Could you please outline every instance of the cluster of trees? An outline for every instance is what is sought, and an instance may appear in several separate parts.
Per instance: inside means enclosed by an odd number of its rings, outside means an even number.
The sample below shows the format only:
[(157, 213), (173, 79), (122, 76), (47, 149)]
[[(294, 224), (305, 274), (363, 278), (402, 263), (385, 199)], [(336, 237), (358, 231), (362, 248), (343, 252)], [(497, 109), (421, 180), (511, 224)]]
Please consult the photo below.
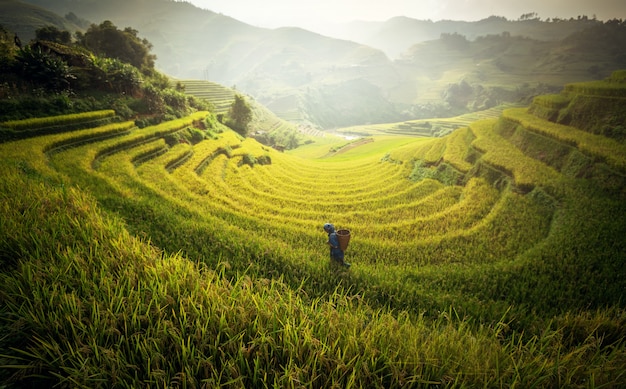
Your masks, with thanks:
[[(156, 56), (151, 53), (152, 45), (145, 39), (139, 38), (138, 31), (131, 28), (119, 29), (111, 21), (105, 21), (100, 24), (92, 24), (84, 33), (78, 32), (73, 36), (67, 31), (62, 31), (53, 26), (39, 28), (33, 41), (23, 44), (17, 35), (0, 26), (0, 109), (8, 114), (0, 119), (17, 119), (16, 115), (45, 115), (47, 112), (33, 112), (15, 105), (21, 100), (25, 101), (35, 95), (50, 99), (61, 94), (76, 100), (87, 95), (98, 95), (103, 104), (112, 104), (120, 116), (128, 118), (136, 116), (149, 116), (155, 121), (185, 115), (194, 110), (210, 110), (210, 104), (185, 94), (171, 87), (167, 77), (154, 69)], [(73, 111), (73, 104), (67, 102), (66, 111), (56, 111), (49, 114), (69, 113)], [(116, 98), (103, 98), (103, 93)], [(84, 109), (100, 108), (93, 106)]]
[(470, 48), (470, 43), (465, 36), (455, 32), (456, 33), (442, 33), (440, 36), (441, 41), (447, 48), (457, 50), (464, 50)]
[(114, 58), (143, 70), (153, 69), (155, 64), (156, 56), (150, 53), (153, 45), (145, 39), (141, 39), (138, 35), (138, 31), (129, 27), (122, 30), (118, 29), (111, 21), (105, 21), (99, 25), (93, 25), (84, 33), (76, 32), (77, 43), (93, 52), (97, 55), (109, 58)]
[[(11, 98), (12, 102), (37, 91), (50, 95), (62, 93), (71, 94), (94, 92), (116, 94), (130, 101), (127, 105), (118, 103), (114, 107), (120, 116), (129, 117), (145, 114), (159, 121), (170, 116), (180, 117), (195, 109), (210, 110), (212, 106), (207, 102), (184, 94), (182, 88), (171, 88), (168, 78), (154, 69), (156, 56), (151, 53), (152, 46), (149, 41), (140, 37), (137, 30), (127, 27), (121, 30), (110, 21), (105, 21), (100, 24), (92, 24), (84, 33), (76, 32), (74, 36), (53, 26), (46, 26), (36, 30), (36, 39), (23, 45), (18, 36), (10, 32), (0, 25), (0, 109), (4, 99)], [(248, 132), (248, 125), (252, 118), (252, 111), (242, 96), (237, 95), (225, 123), (245, 137)], [(15, 119), (18, 117), (5, 117), (0, 119)], [(28, 111), (18, 109), (13, 111)]]
[(248, 126), (252, 118), (252, 111), (250, 107), (245, 100), (243, 96), (236, 94), (235, 99), (230, 108), (228, 112), (228, 117), (226, 123), (228, 126), (238, 133), (243, 136), (248, 136)]

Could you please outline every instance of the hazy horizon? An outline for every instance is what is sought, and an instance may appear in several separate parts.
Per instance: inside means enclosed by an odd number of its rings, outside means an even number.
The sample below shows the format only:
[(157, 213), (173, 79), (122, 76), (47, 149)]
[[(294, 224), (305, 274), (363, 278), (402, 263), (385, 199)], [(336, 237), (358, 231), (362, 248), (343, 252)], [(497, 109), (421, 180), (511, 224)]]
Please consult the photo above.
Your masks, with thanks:
[(364, 21), (384, 21), (397, 16), (404, 16), (421, 20), (457, 20), (474, 21), (483, 19), (493, 15), (505, 17), (510, 20), (518, 20), (521, 15), (535, 12), (543, 20), (556, 17), (563, 19), (576, 18), (583, 15), (601, 20), (626, 19), (626, 6), (623, 0), (528, 0), (524, 2), (489, 0), (428, 0), (417, 2), (410, 0), (388, 0), (382, 3), (377, 1), (341, 0), (319, 0), (315, 2), (295, 2), (291, 0), (233, 0), (226, 2), (219, 0), (186, 0), (196, 6), (229, 16), (251, 25), (268, 28), (295, 26), (313, 30), (321, 30), (334, 24), (359, 20)]

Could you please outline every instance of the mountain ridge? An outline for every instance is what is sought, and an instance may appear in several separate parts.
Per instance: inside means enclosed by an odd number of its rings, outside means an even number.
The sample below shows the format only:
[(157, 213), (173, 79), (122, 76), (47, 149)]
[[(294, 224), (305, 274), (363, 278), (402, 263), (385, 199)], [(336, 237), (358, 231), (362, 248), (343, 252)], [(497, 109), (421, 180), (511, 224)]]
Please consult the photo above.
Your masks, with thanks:
[[(393, 18), (382, 24), (362, 23), (358, 25), (371, 27), (370, 33), (361, 33), (359, 41), (334, 38), (298, 28), (266, 29), (249, 25), (227, 16), (198, 8), (186, 2), (136, 0), (101, 2), (58, 0), (52, 3), (41, 0), (27, 0), (32, 4), (44, 5), (60, 13), (71, 11), (86, 19), (109, 19), (121, 27), (131, 26), (152, 43), (158, 69), (175, 78), (209, 80), (244, 92), (271, 109), (290, 101), (288, 112), (299, 111), (304, 124), (329, 129), (341, 126), (459, 115), (475, 109), (486, 109), (505, 102), (529, 101), (534, 95), (557, 90), (568, 82), (599, 79), (609, 76), (612, 71), (626, 66), (624, 59), (602, 55), (585, 56), (584, 48), (568, 43), (575, 50), (584, 50), (578, 55), (559, 52), (565, 37), (591, 26), (603, 26), (602, 22), (592, 19), (545, 21), (535, 19), (514, 21), (494, 16), (478, 22), (420, 21), (404, 17)], [(507, 51), (508, 59), (499, 49), (501, 41), (487, 47), (488, 39), (476, 44), (478, 38), (494, 36), (510, 42), (534, 40), (531, 52)], [(537, 79), (529, 72), (512, 74), (509, 67), (543, 61), (550, 70)], [(449, 96), (464, 81), (474, 90), (470, 100), (456, 106), (450, 105)], [(472, 47), (485, 46), (481, 53), (454, 51), (448, 45), (450, 36), (461, 37)], [(416, 45), (431, 46), (430, 55), (406, 59), (416, 52)], [(610, 42), (603, 42), (603, 54), (617, 50)], [(404, 55), (392, 60), (388, 50), (402, 51)], [(552, 40), (538, 40), (528, 36), (529, 32)], [(407, 47), (408, 42), (429, 39)], [(479, 58), (475, 55), (491, 55), (487, 58)], [(593, 51), (601, 46), (592, 44)]]

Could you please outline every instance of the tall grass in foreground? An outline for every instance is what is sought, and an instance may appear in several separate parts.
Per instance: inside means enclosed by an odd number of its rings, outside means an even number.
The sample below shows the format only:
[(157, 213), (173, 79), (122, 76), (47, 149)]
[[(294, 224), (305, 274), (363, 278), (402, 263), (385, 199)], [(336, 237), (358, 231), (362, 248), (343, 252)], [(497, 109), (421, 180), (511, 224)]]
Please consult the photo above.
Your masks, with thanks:
[[(585, 387), (618, 386), (626, 383), (626, 351), (620, 338), (602, 339), (600, 327), (618, 327), (626, 321), (626, 314), (620, 310), (565, 318), (557, 325), (548, 325), (539, 335), (528, 337), (509, 331), (506, 316), (492, 325), (476, 325), (449, 309), (433, 319), (371, 307), (361, 296), (346, 294), (340, 286), (324, 298), (311, 298), (301, 289), (289, 287), (279, 279), (250, 278), (246, 273), (229, 279), (223, 277), (224, 263), (211, 270), (177, 255), (170, 255), (129, 234), (121, 222), (103, 214), (95, 201), (84, 192), (42, 180), (40, 176), (21, 170), (11, 161), (2, 161), (0, 189), (0, 285), (0, 379), (6, 387), (42, 386), (75, 387), (314, 387)], [(583, 338), (571, 336), (573, 331), (586, 328)]]

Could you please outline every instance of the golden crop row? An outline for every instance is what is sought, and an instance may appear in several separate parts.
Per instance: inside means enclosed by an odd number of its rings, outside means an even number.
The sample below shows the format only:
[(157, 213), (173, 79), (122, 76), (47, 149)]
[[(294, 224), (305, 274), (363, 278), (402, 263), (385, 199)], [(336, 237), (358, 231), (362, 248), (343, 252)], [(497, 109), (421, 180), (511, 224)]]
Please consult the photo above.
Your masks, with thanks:
[(520, 150), (496, 133), (493, 128), (496, 120), (483, 120), (473, 123), (470, 127), (471, 131), (476, 135), (476, 139), (472, 142), (472, 146), (484, 153), (482, 159), (512, 175), (516, 184), (521, 188), (530, 189), (538, 185), (546, 185), (555, 181), (560, 175), (557, 171), (543, 163), (533, 158), (528, 157)]
[[(200, 192), (210, 196), (205, 200), (223, 204), (232, 212), (243, 214), (247, 214), (251, 217), (258, 218), (258, 223), (269, 222), (279, 223), (289, 219), (291, 229), (300, 224), (304, 229), (319, 223), (320, 217), (335, 212), (340, 216), (338, 220), (343, 223), (354, 225), (368, 231), (375, 235), (385, 231), (385, 226), (393, 226), (400, 219), (403, 226), (411, 225), (412, 221), (424, 216), (427, 220), (423, 223), (437, 224), (436, 218), (423, 213), (423, 209), (432, 209), (428, 207), (420, 208), (420, 203), (412, 207), (405, 204), (396, 204), (394, 209), (393, 202), (386, 200), (380, 204), (386, 204), (384, 208), (373, 212), (366, 203), (364, 208), (353, 212), (343, 212), (339, 209), (328, 210), (323, 207), (312, 207), (310, 211), (304, 213), (302, 208), (290, 202), (278, 202), (274, 199), (260, 202), (255, 194), (250, 195), (248, 191), (231, 186), (232, 182), (226, 175), (225, 180), (219, 179), (210, 183), (220, 185), (220, 190), (211, 192), (207, 189), (208, 185)], [(441, 191), (430, 197), (433, 202), (432, 206), (440, 206), (436, 213), (440, 213), (442, 218), (450, 218), (448, 222), (441, 224), (439, 231), (466, 227), (473, 214), (467, 204), (481, 204), (477, 199), (484, 200), (482, 210), (478, 213), (483, 216), (492, 204), (489, 199), (494, 196), (485, 196), (483, 192), (477, 196), (471, 196), (472, 185), (468, 185), (468, 192), (464, 196), (466, 200), (464, 205), (457, 207), (453, 207), (459, 197), (453, 196), (453, 203), (447, 203)], [(396, 236), (398, 240), (413, 239), (427, 231), (434, 232), (433, 228), (420, 227), (411, 229), (407, 228), (405, 236)], [(450, 205), (455, 210), (456, 217), (450, 217), (450, 213), (446, 214), (446, 209), (441, 209), (443, 204), (447, 209)], [(225, 166), (224, 162), (228, 163), (227, 157), (219, 156), (220, 161), (214, 161), (217, 166)], [(313, 201), (314, 197), (304, 195), (303, 199), (307, 202)], [(253, 169), (244, 169), (235, 173), (243, 175), (245, 171), (257, 171)], [(373, 223), (380, 226), (367, 229), (367, 225)], [(221, 176), (218, 171), (213, 176)], [(337, 197), (339, 203), (342, 197)], [(489, 186), (482, 185), (483, 189)], [(413, 231), (420, 230), (417, 234)]]
[[(208, 234), (233, 250), (243, 250), (251, 244), (289, 251), (296, 262), (317, 257), (324, 252), (322, 224), (329, 221), (352, 230), (356, 234), (348, 254), (365, 262), (428, 263), (432, 259), (451, 261), (466, 257), (477, 261), (490, 260), (484, 252), (515, 253), (542, 238), (545, 231), (538, 217), (540, 211), (532, 209), (518, 217), (513, 208), (515, 203), (480, 179), (472, 180), (464, 187), (446, 186), (432, 179), (413, 183), (405, 177), (409, 164), (380, 163), (380, 156), (348, 162), (305, 161), (270, 149), (227, 132), (215, 140), (206, 140), (194, 146), (183, 145), (167, 148), (161, 138), (166, 130), (157, 126), (85, 146), (76, 145), (52, 158), (53, 165), (63, 171), (79, 171), (84, 180), (102, 186), (101, 191), (113, 191), (118, 201), (149, 201), (150, 196), (158, 195), (160, 203), (169, 203), (174, 219), (186, 215), (181, 222)], [(441, 142), (440, 153), (450, 160), (463, 160), (458, 151), (473, 138), (473, 132), (466, 130)], [(259, 155), (266, 154), (272, 158), (272, 165), (242, 166), (238, 163), (245, 154)], [(518, 243), (514, 248), (510, 242), (495, 241), (488, 236), (514, 237)], [(184, 156), (188, 159), (169, 173), (167, 168), (172, 161), (178, 161)], [(509, 220), (509, 227), (500, 232), (502, 220)], [(91, 168), (95, 159), (100, 161), (97, 171)], [(157, 156), (137, 162), (139, 158), (150, 156), (155, 151)], [(206, 162), (199, 175), (198, 166)], [(218, 153), (219, 150), (231, 150), (227, 153)], [(481, 138), (479, 131), (474, 142)]]
[(460, 171), (466, 173), (470, 170), (473, 165), (465, 160), (465, 157), (471, 143), (475, 137), (468, 127), (463, 127), (453, 132), (446, 137), (446, 145), (445, 150), (443, 153), (443, 159)]
[(177, 119), (141, 129), (137, 129), (126, 136), (117, 138), (109, 142), (103, 142), (106, 146), (99, 145), (95, 147), (99, 150), (93, 162), (95, 168), (101, 159), (125, 149), (131, 148), (142, 143), (151, 141), (164, 136), (178, 131), (193, 124), (207, 116), (207, 112), (197, 112), (184, 118)]
[(115, 116), (115, 110), (101, 110), (99, 111), (92, 111), (83, 113), (62, 115), (36, 118), (8, 121), (0, 123), (0, 127), (10, 128), (14, 130), (25, 130), (34, 129), (51, 126), (65, 125), (70, 124), (91, 121)]
[(582, 82), (565, 85), (563, 91), (566, 93), (570, 93), (584, 95), (590, 95), (607, 96), (621, 98), (626, 97), (626, 90), (623, 83), (611, 82), (600, 80), (594, 81)]
[(547, 121), (530, 114), (524, 109), (509, 109), (504, 111), (502, 117), (520, 124), (528, 130), (549, 136), (574, 146), (584, 153), (593, 157), (602, 159), (609, 165), (622, 171), (626, 171), (626, 145), (622, 144), (611, 138), (594, 134), (572, 127)]
[[(334, 177), (303, 177), (301, 181), (293, 180), (289, 181), (276, 178), (272, 179), (272, 167), (262, 167), (238, 176), (234, 175), (230, 177), (229, 183), (234, 186), (241, 186), (262, 196), (277, 196), (288, 201), (303, 202), (303, 194), (317, 198), (322, 202), (328, 202), (335, 201), (340, 197), (352, 202), (358, 203), (377, 195), (378, 196), (392, 195), (399, 196), (406, 195), (416, 184), (401, 179), (404, 178), (398, 173), (373, 176), (369, 175), (363, 176), (353, 176), (343, 181), (339, 181)], [(385, 171), (383, 166), (380, 170)]]

